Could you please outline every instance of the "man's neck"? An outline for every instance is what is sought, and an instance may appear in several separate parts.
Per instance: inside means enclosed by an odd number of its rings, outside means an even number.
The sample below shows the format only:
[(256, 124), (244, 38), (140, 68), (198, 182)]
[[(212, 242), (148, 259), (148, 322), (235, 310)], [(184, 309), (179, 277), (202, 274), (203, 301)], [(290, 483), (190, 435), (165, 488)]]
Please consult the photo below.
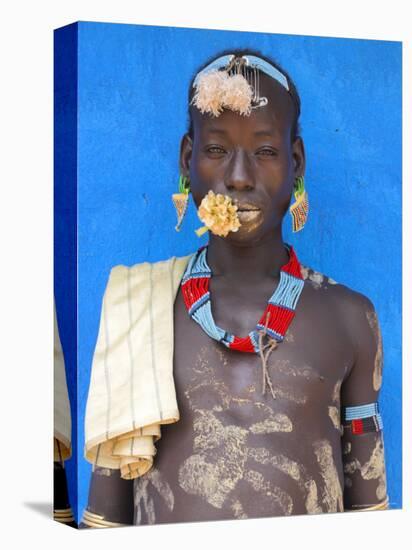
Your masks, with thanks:
[(269, 278), (278, 278), (280, 273), (280, 268), (288, 262), (289, 256), (283, 241), (281, 230), (268, 235), (257, 243), (250, 246), (242, 246), (232, 243), (227, 239), (210, 234), (207, 256), (207, 261), (212, 271), (214, 277), (217, 277), (230, 280), (234, 283), (239, 282), (254, 282)]

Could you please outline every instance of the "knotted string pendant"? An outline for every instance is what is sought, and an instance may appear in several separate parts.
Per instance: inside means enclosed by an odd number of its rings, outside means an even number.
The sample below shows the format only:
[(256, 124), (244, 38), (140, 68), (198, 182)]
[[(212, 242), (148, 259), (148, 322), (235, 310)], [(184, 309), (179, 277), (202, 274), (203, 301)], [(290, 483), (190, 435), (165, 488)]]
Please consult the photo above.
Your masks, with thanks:
[[(300, 264), (292, 246), (285, 243), (285, 247), (289, 253), (289, 261), (281, 267), (279, 284), (269, 300), (264, 312), (254, 329), (245, 337), (239, 337), (224, 330), (215, 323), (212, 315), (209, 286), (212, 273), (207, 261), (207, 245), (200, 247), (197, 253), (193, 255), (187, 266), (181, 282), (182, 292), (187, 311), (194, 321), (198, 323), (210, 337), (220, 342), (230, 349), (238, 351), (259, 354), (262, 360), (263, 375), (263, 394), (267, 383), (274, 398), (275, 394), (267, 369), (267, 361), (272, 351), (282, 342), (295, 315), (295, 310), (304, 285)], [(269, 339), (269, 344), (263, 345), (264, 335)]]

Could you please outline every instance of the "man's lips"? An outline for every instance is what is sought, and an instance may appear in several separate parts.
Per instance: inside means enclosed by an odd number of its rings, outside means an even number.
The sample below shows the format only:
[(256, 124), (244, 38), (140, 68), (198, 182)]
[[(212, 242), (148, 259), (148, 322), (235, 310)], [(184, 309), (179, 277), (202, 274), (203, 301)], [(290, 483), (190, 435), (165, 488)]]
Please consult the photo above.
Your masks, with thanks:
[(246, 223), (255, 221), (262, 218), (262, 213), (260, 209), (256, 210), (241, 210), (237, 212), (238, 216), (238, 220), (239, 219), (241, 223)]
[(236, 204), (238, 212), (247, 211), (259, 211), (260, 209), (260, 207), (254, 204), (250, 203), (239, 203), (241, 204)]
[(237, 203), (237, 212), (239, 221), (243, 224), (246, 224), (257, 221), (261, 216), (262, 212), (260, 207), (254, 203), (246, 202)]

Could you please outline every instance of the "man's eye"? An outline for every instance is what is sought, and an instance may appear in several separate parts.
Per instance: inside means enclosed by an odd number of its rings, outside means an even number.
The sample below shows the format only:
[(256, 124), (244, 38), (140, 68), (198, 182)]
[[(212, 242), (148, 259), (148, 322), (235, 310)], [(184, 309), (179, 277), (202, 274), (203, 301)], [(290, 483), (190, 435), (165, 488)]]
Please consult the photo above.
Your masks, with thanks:
[(225, 150), (220, 147), (216, 146), (212, 146), (208, 148), (207, 151), (211, 153), (218, 153), (225, 152), (223, 151)]
[(258, 154), (262, 154), (261, 153), (265, 156), (274, 156), (278, 153), (274, 150), (269, 148), (265, 148), (258, 151)]

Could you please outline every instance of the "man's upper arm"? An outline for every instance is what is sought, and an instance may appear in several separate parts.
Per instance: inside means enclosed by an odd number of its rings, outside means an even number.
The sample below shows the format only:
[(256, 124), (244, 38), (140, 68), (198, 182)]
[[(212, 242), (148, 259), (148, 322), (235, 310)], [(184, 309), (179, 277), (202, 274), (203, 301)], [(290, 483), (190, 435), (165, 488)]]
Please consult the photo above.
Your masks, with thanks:
[(341, 415), (343, 427), (342, 446), (342, 456), (345, 482), (344, 493), (344, 502), (345, 512), (365, 509), (380, 505), (377, 509), (385, 509), (387, 496), (382, 419), (379, 410), (378, 401), (382, 380), (383, 357), (381, 331), (375, 309), (371, 301), (360, 293), (352, 293), (345, 315), (349, 323), (354, 349), (354, 363), (341, 388)]

